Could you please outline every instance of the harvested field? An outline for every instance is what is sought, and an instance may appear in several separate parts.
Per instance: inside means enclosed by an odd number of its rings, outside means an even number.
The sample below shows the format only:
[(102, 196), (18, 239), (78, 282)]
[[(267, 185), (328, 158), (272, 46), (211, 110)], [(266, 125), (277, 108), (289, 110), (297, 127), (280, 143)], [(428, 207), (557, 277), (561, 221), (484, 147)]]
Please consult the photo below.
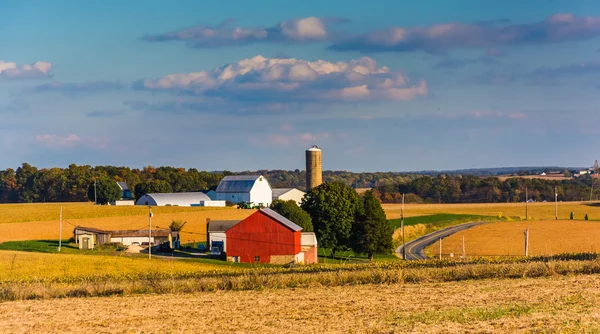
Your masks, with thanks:
[[(61, 204), (16, 204), (0, 205), (0, 243), (5, 241), (26, 240), (58, 239), (59, 219), (59, 208), (63, 205), (63, 224), (62, 235), (64, 239), (72, 238), (73, 228), (77, 226), (95, 227), (102, 229), (143, 229), (148, 227), (148, 208), (136, 206), (129, 207), (101, 206), (96, 206), (86, 203), (66, 203)], [(182, 243), (206, 241), (206, 217), (215, 220), (243, 219), (252, 214), (254, 210), (240, 210), (233, 208), (172, 207), (156, 207), (152, 209), (154, 214), (153, 221), (153, 227), (167, 228), (173, 220), (182, 220), (188, 222), (182, 232)], [(32, 220), (41, 218), (52, 220)]]
[[(442, 254), (453, 253), (457, 255), (462, 254), (462, 237), (465, 237), (465, 248), (467, 256), (524, 256), (524, 230), (529, 228), (529, 255), (551, 255), (563, 253), (592, 252), (600, 252), (600, 222), (578, 221), (567, 220), (563, 221), (549, 220), (551, 221), (534, 221), (500, 222), (477, 226), (450, 236), (442, 240)], [(439, 244), (435, 243), (426, 249), (426, 254), (439, 254)]]
[[(405, 216), (407, 217), (427, 215), (440, 213), (465, 214), (492, 216), (514, 217), (525, 218), (525, 203), (477, 203), (473, 204), (405, 204)], [(600, 220), (600, 202), (558, 202), (559, 219), (569, 219), (570, 212), (575, 212), (575, 219), (583, 219), (587, 212), (590, 220)], [(529, 203), (529, 216), (533, 219), (554, 219), (555, 205), (552, 201), (544, 203)], [(393, 219), (400, 218), (401, 204), (382, 204), (388, 219)]]
[(518, 176), (504, 175), (498, 176), (499, 181), (504, 181), (511, 178), (535, 179), (552, 180), (558, 181), (565, 180), (570, 180), (574, 178), (572, 177), (566, 177), (562, 174), (552, 174), (548, 175), (532, 175)]
[(0, 324), (5, 332), (96, 332), (101, 333), (124, 332), (194, 332), (200, 328), (208, 332), (266, 332), (271, 333), (294, 332), (432, 332), (596, 332), (600, 321), (600, 275), (580, 275), (576, 276), (529, 279), (466, 281), (441, 283), (373, 285), (254, 291), (244, 291), (186, 294), (148, 295), (124, 297), (73, 298), (32, 301), (0, 302)]

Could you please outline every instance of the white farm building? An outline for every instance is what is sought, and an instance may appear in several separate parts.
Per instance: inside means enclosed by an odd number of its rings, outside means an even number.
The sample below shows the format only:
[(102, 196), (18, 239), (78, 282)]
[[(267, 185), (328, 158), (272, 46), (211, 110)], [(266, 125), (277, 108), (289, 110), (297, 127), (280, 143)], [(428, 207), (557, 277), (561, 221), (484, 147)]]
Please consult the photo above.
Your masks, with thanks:
[(300, 205), (305, 194), (306, 193), (302, 191), (294, 188), (276, 188), (272, 190), (272, 199), (275, 200), (279, 200), (286, 201), (293, 200), (299, 205)]
[(260, 175), (237, 175), (235, 176), (227, 176), (221, 180), (214, 195), (216, 200), (229, 201), (234, 203), (247, 202), (253, 205), (258, 205), (269, 206), (272, 201), (272, 189), (266, 178)]
[(136, 205), (155, 206), (225, 206), (225, 201), (216, 201), (212, 200), (205, 194), (201, 192), (187, 192), (185, 193), (157, 193), (147, 194), (141, 197), (137, 200)]

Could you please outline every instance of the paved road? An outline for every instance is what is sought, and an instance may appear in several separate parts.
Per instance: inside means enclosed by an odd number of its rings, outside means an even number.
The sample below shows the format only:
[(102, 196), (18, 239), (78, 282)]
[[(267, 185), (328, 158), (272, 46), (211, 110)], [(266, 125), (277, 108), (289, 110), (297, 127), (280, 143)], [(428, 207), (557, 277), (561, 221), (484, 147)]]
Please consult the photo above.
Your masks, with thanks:
[[(428, 259), (424, 252), (425, 248), (439, 240), (440, 238), (444, 238), (448, 236), (463, 230), (479, 225), (486, 223), (484, 222), (470, 222), (472, 223), (467, 223), (453, 226), (436, 231), (414, 240), (406, 243), (406, 260), (417, 260)], [(402, 256), (402, 245), (396, 249), (396, 253), (400, 256)]]

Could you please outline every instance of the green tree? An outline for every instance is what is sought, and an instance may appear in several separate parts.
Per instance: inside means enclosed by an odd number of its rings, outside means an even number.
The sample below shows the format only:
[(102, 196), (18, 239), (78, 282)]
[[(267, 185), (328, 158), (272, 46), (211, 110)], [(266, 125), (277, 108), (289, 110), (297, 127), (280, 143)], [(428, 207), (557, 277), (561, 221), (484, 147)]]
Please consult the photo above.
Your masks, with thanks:
[(313, 232), (313, 227), (312, 220), (310, 215), (300, 207), (297, 204), (294, 200), (283, 201), (281, 200), (276, 200), (272, 202), (270, 207), (275, 211), (298, 225), (303, 228), (303, 232)]
[(136, 199), (138, 199), (147, 194), (154, 193), (169, 193), (174, 191), (171, 186), (168, 182), (161, 180), (153, 180), (155, 181), (143, 182), (139, 183), (134, 187), (134, 192)]
[(385, 213), (379, 201), (372, 191), (367, 191), (363, 196), (361, 206), (357, 212), (357, 218), (353, 226), (352, 237), (352, 248), (355, 253), (362, 254), (367, 254), (370, 260), (372, 261), (374, 254), (389, 254), (393, 247), (392, 235), (393, 231), (390, 225), (387, 221)]
[(93, 181), (88, 188), (88, 198), (93, 202), (96, 194), (97, 204), (105, 205), (113, 201), (119, 200), (121, 194), (119, 186), (117, 185), (115, 181), (107, 177), (97, 179), (95, 186)]
[(174, 232), (178, 232), (182, 230), (182, 229), (187, 223), (187, 221), (171, 221), (173, 222), (169, 225), (169, 229)]
[(335, 251), (350, 247), (351, 232), (359, 202), (359, 197), (355, 190), (343, 183), (335, 181), (329, 183), (325, 183), (313, 189), (305, 195), (302, 204), (302, 208), (311, 216), (316, 235), (320, 246), (331, 249), (331, 257), (335, 258)]

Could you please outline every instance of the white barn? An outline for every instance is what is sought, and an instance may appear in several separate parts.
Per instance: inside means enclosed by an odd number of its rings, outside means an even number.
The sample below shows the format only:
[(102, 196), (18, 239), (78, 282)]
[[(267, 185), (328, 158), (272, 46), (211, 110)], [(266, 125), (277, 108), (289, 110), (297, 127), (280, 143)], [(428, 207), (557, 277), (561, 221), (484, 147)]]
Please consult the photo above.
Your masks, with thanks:
[(266, 178), (260, 175), (237, 175), (235, 176), (228, 176), (222, 179), (217, 188), (215, 194), (217, 200), (229, 201), (235, 203), (246, 202), (257, 205), (269, 206), (272, 201), (272, 189)]
[(205, 194), (201, 192), (188, 192), (186, 193), (158, 193), (146, 194), (136, 201), (136, 205), (155, 206), (224, 206), (224, 201), (213, 201)]
[(275, 200), (279, 200), (286, 201), (293, 200), (299, 205), (300, 205), (303, 198), (305, 194), (306, 193), (302, 191), (294, 188), (276, 188), (272, 190), (272, 199)]

